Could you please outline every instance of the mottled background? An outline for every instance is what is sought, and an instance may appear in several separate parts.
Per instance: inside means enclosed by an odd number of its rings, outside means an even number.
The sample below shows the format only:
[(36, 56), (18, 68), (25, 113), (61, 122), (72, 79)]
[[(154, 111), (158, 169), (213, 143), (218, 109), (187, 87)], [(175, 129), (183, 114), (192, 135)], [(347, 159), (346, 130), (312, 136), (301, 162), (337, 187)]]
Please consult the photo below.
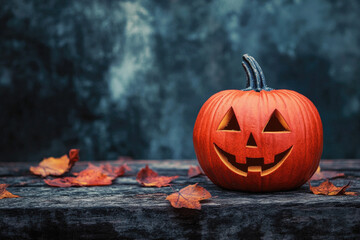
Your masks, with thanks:
[(0, 0), (0, 161), (38, 161), (44, 157), (62, 155), (71, 147), (80, 148), (82, 160), (115, 159), (119, 156), (128, 156), (138, 159), (195, 158), (192, 142), (192, 129), (198, 112), (204, 101), (217, 91), (236, 88), (241, 90), (245, 85), (245, 77), (241, 64), (242, 53), (253, 55), (260, 63), (271, 87), (293, 89), (305, 95), (315, 103), (323, 120), (324, 130), (324, 158), (360, 158), (360, 1), (288, 0), (255, 1), (235, 0), (202, 1), (198, 0), (186, 1), (75, 1), (53, 0), (42, 1)]

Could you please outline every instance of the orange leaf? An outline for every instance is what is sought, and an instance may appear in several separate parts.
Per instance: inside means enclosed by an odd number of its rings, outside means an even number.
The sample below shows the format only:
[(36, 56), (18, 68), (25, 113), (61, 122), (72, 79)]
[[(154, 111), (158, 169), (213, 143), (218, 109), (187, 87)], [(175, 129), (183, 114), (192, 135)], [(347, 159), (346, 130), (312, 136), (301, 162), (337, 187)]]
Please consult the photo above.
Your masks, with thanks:
[(45, 177), (51, 175), (56, 176), (60, 176), (69, 171), (73, 166), (79, 159), (79, 149), (71, 149), (69, 153), (69, 157), (66, 155), (61, 156), (63, 157), (57, 158), (52, 157), (43, 159), (44, 160), (40, 162), (39, 166), (35, 167), (31, 166), (30, 170), (33, 174), (38, 175)]
[(6, 188), (10, 185), (6, 184), (0, 184), (0, 199), (7, 198), (18, 198), (19, 196), (13, 194), (6, 190)]
[(200, 202), (201, 200), (205, 200), (211, 198), (211, 194), (204, 188), (200, 186), (199, 187), (196, 182), (196, 184), (187, 186), (179, 191), (167, 196), (166, 200), (169, 200), (171, 204), (174, 208), (183, 208), (196, 209), (200, 210), (201, 206)]
[(179, 177), (177, 176), (158, 176), (158, 173), (157, 173), (149, 168), (147, 164), (146, 167), (141, 169), (138, 173), (136, 179), (142, 186), (148, 187), (152, 187), (154, 186), (158, 187), (169, 186), (171, 181)]
[(80, 186), (78, 187), (87, 186), (98, 186), (111, 185), (113, 180), (125, 173), (125, 171), (131, 169), (127, 165), (123, 165), (118, 167), (114, 167), (110, 165), (106, 165), (96, 166), (90, 163), (89, 164), (88, 168), (78, 173), (74, 174), (77, 177), (67, 177), (49, 180), (45, 179), (45, 183), (51, 186), (58, 187), (63, 187)]
[(340, 195), (354, 195), (357, 193), (351, 192), (348, 194), (346, 193), (346, 189), (349, 187), (350, 183), (350, 182), (347, 184), (341, 187), (337, 187), (334, 185), (327, 179), (326, 181), (321, 183), (318, 187), (314, 187), (309, 183), (310, 189), (314, 194), (319, 195), (327, 195), (331, 196)]
[(111, 185), (114, 178), (104, 174), (102, 170), (92, 169), (87, 168), (79, 173), (77, 177), (68, 177), (53, 179), (52, 180), (48, 179), (44, 179), (45, 183), (51, 186), (56, 187), (63, 187), (80, 186), (78, 187), (87, 186), (100, 186)]
[(190, 166), (188, 172), (188, 177), (190, 178), (195, 177), (200, 175), (204, 175), (204, 174), (200, 168), (199, 166)]
[(79, 174), (73, 181), (73, 183), (77, 186), (94, 186), (111, 185), (113, 179), (114, 181), (115, 177), (110, 176), (100, 169), (94, 168), (87, 168), (79, 173)]
[(108, 163), (104, 165), (100, 165), (100, 168), (102, 168), (104, 172), (105, 171), (107, 175), (112, 176), (115, 178), (119, 177), (124, 175), (126, 171), (131, 171), (131, 169), (126, 163), (120, 166), (116, 167), (112, 166), (112, 165)]
[(310, 181), (314, 180), (329, 179), (334, 178), (343, 177), (346, 175), (343, 173), (339, 173), (335, 171), (321, 171), (319, 166), (316, 171), (315, 174), (311, 177)]

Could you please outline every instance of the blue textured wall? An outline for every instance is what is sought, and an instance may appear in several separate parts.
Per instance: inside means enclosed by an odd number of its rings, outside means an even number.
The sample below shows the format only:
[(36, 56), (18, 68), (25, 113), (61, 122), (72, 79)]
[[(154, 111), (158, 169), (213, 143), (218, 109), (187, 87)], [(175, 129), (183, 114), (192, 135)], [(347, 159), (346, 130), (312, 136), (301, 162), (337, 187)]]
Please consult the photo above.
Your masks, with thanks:
[(204, 101), (217, 91), (234, 88), (240, 89), (245, 86), (245, 77), (241, 64), (242, 53), (253, 55), (260, 63), (271, 87), (293, 89), (305, 95), (315, 103), (322, 117), (324, 126), (324, 158), (360, 158), (360, 1), (349, 1), (278, 0), (266, 1), (225, 0), (213, 1), (66, 1), (58, 0), (36, 1), (2, 0), (0, 6), (0, 161), (36, 161), (46, 156), (63, 154), (71, 147), (80, 147), (82, 159), (115, 159), (120, 155), (126, 155), (136, 158), (195, 158), (192, 143), (192, 129), (198, 112)]

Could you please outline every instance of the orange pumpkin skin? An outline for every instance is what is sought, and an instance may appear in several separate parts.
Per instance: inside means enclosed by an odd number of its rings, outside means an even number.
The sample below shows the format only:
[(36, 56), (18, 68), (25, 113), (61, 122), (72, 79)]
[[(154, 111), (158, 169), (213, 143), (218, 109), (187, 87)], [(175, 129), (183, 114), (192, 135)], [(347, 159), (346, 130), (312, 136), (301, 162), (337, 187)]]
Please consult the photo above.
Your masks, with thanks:
[[(288, 190), (299, 187), (309, 180), (318, 167), (323, 147), (323, 133), (321, 120), (318, 111), (312, 102), (304, 96), (294, 91), (288, 90), (251, 90), (246, 91), (242, 90), (228, 90), (217, 93), (208, 99), (202, 107), (196, 120), (193, 133), (193, 139), (196, 155), (200, 165), (212, 182), (224, 188), (228, 189), (255, 192), (262, 192)], [(239, 129), (234, 130), (226, 127), (230, 125), (230, 118), (238, 124)], [(271, 116), (279, 122), (278, 126), (271, 120)]]

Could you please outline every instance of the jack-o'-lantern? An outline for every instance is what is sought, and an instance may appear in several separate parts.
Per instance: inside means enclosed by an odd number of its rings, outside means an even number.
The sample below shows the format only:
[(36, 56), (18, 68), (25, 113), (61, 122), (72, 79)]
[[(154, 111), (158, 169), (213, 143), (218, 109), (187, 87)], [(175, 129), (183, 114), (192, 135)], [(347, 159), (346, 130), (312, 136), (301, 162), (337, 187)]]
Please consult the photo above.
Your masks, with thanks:
[(196, 120), (193, 133), (194, 148), (200, 165), (212, 182), (220, 186), (228, 189), (258, 192), (287, 190), (299, 187), (309, 180), (318, 167), (323, 147), (323, 133), (321, 119), (315, 106), (308, 98), (294, 91), (288, 90), (275, 90), (267, 87), (264, 75), (259, 65), (254, 58), (245, 54), (243, 58), (243, 66), (247, 75), (247, 88), (242, 90), (227, 90), (219, 92), (208, 99), (202, 107)]

